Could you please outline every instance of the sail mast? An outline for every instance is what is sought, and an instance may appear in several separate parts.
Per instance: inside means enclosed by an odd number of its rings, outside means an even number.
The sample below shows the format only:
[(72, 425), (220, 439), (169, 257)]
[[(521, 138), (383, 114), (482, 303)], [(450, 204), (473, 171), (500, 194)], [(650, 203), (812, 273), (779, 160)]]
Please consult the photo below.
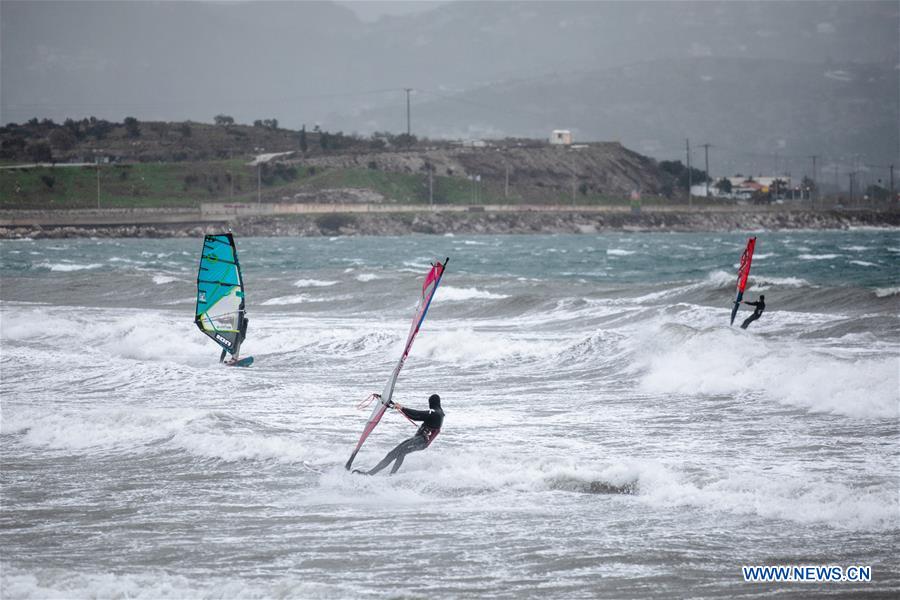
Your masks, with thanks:
[(398, 362), (392, 372), (370, 416), (355, 448), (345, 465), (346, 470), (350, 469), (355, 458), (364, 442), (380, 421), (383, 415), (390, 404), (396, 382), (418, 332), (426, 316), (434, 295), (440, 282), (449, 259), (449, 257), (442, 263), (437, 261), (433, 264), (423, 283), (421, 295), (419, 299), (404, 349)]

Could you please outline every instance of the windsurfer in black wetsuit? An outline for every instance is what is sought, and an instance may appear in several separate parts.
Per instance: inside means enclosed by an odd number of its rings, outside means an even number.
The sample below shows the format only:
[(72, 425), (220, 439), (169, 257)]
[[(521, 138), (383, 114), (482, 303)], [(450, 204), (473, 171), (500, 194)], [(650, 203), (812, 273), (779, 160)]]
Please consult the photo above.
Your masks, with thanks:
[(443, 422), (444, 413), (441, 407), (439, 395), (434, 394), (429, 397), (429, 410), (425, 411), (406, 408), (396, 402), (392, 404), (393, 408), (400, 411), (410, 419), (416, 421), (423, 421), (421, 425), (414, 436), (402, 442), (387, 454), (375, 467), (368, 471), (368, 475), (374, 475), (389, 465), (392, 461), (396, 461), (391, 470), (391, 474), (396, 473), (403, 463), (406, 454), (426, 449), (439, 433)]
[(236, 346), (233, 353), (232, 358), (227, 361), (225, 361), (227, 350), (223, 349), (220, 358), (220, 362), (223, 362), (227, 365), (235, 365), (239, 360), (240, 347), (246, 336), (249, 320), (247, 317), (242, 317), (241, 323), (239, 329), (239, 333)]
[(755, 307), (753, 314), (746, 319), (741, 325), (741, 329), (747, 329), (750, 323), (760, 318), (766, 307), (764, 299), (765, 295), (760, 295), (757, 302), (744, 301), (743, 303)]

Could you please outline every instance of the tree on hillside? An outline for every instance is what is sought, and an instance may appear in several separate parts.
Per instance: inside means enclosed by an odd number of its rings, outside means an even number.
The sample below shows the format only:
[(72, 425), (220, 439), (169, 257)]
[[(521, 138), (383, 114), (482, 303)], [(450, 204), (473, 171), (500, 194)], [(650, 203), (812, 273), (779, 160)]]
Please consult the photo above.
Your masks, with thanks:
[(63, 126), (65, 127), (74, 135), (77, 140), (81, 140), (85, 137), (86, 133), (82, 128), (82, 123), (69, 118), (64, 121)]
[(305, 123), (301, 129), (299, 135), (299, 145), (302, 152), (306, 153), (308, 149), (307, 132), (306, 134)]
[(68, 127), (65, 127), (55, 129), (49, 134), (48, 139), (52, 147), (65, 151), (69, 150), (74, 147), (77, 142), (77, 138)]
[(672, 175), (677, 179), (679, 186), (683, 189), (687, 190), (689, 183), (698, 184), (706, 182), (709, 179), (705, 171), (691, 167), (690, 171), (679, 159), (675, 161), (661, 161), (658, 166), (664, 171)]
[(53, 159), (51, 147), (45, 142), (39, 142), (29, 146), (28, 151), (30, 158), (35, 162), (52, 162)]
[(123, 123), (125, 127), (128, 137), (135, 138), (140, 136), (140, 130), (139, 123), (137, 119), (133, 117), (126, 117)]
[(214, 117), (214, 124), (221, 126), (230, 126), (234, 124), (234, 119), (230, 116), (222, 114), (219, 114)]
[(730, 180), (726, 177), (723, 177), (717, 181), (715, 185), (720, 194), (731, 194), (733, 190), (733, 187)]
[(182, 137), (191, 137), (192, 133), (192, 130), (189, 124), (186, 122), (181, 124), (178, 130)]
[(890, 192), (881, 185), (876, 184), (872, 184), (867, 187), (865, 194), (870, 200), (879, 201), (879, 202), (888, 200), (890, 196)]

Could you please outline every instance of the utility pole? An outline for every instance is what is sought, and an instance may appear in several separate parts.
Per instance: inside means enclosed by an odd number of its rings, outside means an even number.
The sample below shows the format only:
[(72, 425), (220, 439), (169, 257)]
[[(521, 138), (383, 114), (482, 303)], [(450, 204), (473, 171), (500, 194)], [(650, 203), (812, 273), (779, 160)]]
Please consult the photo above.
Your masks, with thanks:
[(705, 158), (706, 180), (706, 198), (709, 199), (709, 178), (710, 180), (709, 171), (708, 150), (711, 144), (707, 143), (703, 145), (705, 152)]
[(839, 181), (839, 177), (838, 166), (835, 162), (834, 167), (835, 192), (837, 198), (841, 197), (840, 196)]
[[(505, 177), (504, 198), (508, 200), (509, 184), (509, 166), (508, 161), (505, 165)], [(892, 187), (893, 190), (893, 184)]]
[(413, 88), (404, 88), (406, 93), (407, 121), (407, 139), (408, 145), (411, 145), (411, 129), (410, 106), (410, 94)]
[[(814, 200), (818, 200), (817, 170), (816, 166), (816, 162), (819, 157), (818, 155), (811, 155), (813, 171), (812, 177), (813, 185), (813, 195), (810, 196), (810, 201), (814, 206)], [(812, 198), (814, 194), (815, 198)]]
[(692, 205), (692, 180), (691, 157), (690, 144), (689, 139), (686, 139), (686, 156), (688, 175), (688, 193), (689, 207), (693, 206)]
[(575, 166), (573, 161), (571, 168), (572, 168), (572, 202), (573, 208), (576, 204), (576, 195), (577, 175)]
[(889, 167), (890, 171), (890, 182), (891, 202), (894, 202), (896, 198), (895, 192), (894, 177), (894, 166), (892, 163)]
[(97, 191), (97, 208), (99, 209), (101, 208), (100, 199), (100, 165), (98, 160), (96, 164), (96, 169)]

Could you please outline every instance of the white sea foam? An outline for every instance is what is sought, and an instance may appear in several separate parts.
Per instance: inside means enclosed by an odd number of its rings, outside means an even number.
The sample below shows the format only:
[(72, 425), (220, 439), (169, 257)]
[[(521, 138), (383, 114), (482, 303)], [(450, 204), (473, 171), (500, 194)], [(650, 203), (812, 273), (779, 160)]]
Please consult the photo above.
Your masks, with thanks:
[(300, 304), (308, 302), (316, 301), (312, 299), (307, 295), (301, 294), (299, 295), (285, 296), (272, 298), (264, 301), (260, 304), (263, 306), (278, 306)]
[(811, 254), (806, 253), (798, 255), (798, 258), (804, 260), (832, 260), (843, 255), (838, 254)]
[(173, 361), (183, 363), (190, 362), (203, 355), (206, 345), (203, 341), (203, 336), (185, 336), (182, 328), (155, 313), (130, 311), (112, 318), (97, 319), (92, 313), (80, 313), (73, 314), (55, 309), (41, 309), (4, 311), (4, 317), (0, 322), (0, 338), (7, 340), (53, 340), (55, 344), (69, 344), (73, 347), (102, 352), (106, 359), (115, 357), (145, 361)]
[(859, 266), (870, 267), (877, 267), (879, 266), (875, 263), (865, 261), (857, 260), (853, 260), (849, 261), (850, 264), (854, 264)]
[(429, 331), (421, 333), (416, 341), (416, 355), (437, 361), (459, 364), (473, 364), (515, 359), (524, 360), (544, 356), (551, 356), (562, 350), (562, 345), (544, 340), (487, 332), (465, 329)]
[(612, 256), (625, 256), (632, 255), (636, 253), (636, 251), (632, 251), (621, 249), (615, 248), (607, 249), (606, 254)]
[(508, 297), (508, 295), (494, 293), (474, 288), (461, 288), (445, 285), (440, 287), (434, 298), (434, 302), (447, 301), (461, 301), (479, 299), (503, 299)]
[(721, 270), (717, 270), (707, 274), (706, 283), (710, 284), (714, 287), (734, 286), (736, 281), (736, 273), (731, 273)]
[(155, 284), (160, 285), (171, 283), (178, 281), (178, 278), (170, 276), (164, 275), (154, 275), (152, 279)]
[(840, 246), (840, 249), (848, 251), (858, 252), (862, 252), (867, 251), (873, 249), (867, 246), (853, 245), (849, 246)]
[(109, 410), (91, 410), (75, 412), (58, 411), (48, 412), (35, 411), (24, 414), (16, 412), (4, 414), (3, 433), (23, 432), (23, 443), (29, 446), (59, 451), (83, 451), (91, 449), (135, 449), (147, 443), (168, 438), (184, 428), (189, 421), (201, 413), (187, 409), (178, 411), (164, 410), (151, 410), (113, 409)]
[(785, 520), (808, 524), (818, 524), (841, 529), (864, 531), (889, 531), (900, 525), (900, 520), (894, 508), (895, 500), (883, 491), (868, 491), (825, 480), (820, 477), (752, 471), (738, 468), (730, 472), (714, 476), (707, 474), (700, 478), (693, 479), (662, 468), (644, 470), (639, 480), (640, 500), (659, 508), (671, 508), (681, 506), (696, 506), (711, 511), (753, 515), (772, 520)]
[(900, 286), (894, 286), (892, 287), (876, 288), (875, 293), (876, 297), (882, 298), (900, 294)]
[(381, 278), (377, 275), (372, 273), (363, 273), (356, 276), (356, 280), (362, 282), (367, 282), (379, 279)]
[(805, 279), (794, 277), (784, 277), (756, 276), (751, 274), (748, 278), (748, 282), (755, 285), (762, 285), (782, 287), (790, 287), (794, 288), (801, 287), (809, 287), (810, 283)]
[(298, 279), (293, 285), (300, 288), (307, 287), (326, 287), (335, 285), (339, 283), (338, 281), (332, 281), (312, 279)]
[(97, 263), (86, 264), (64, 263), (55, 263), (43, 262), (35, 266), (38, 268), (49, 269), (50, 271), (67, 272), (96, 269), (101, 267), (104, 265)]
[(346, 584), (318, 583), (292, 577), (268, 579), (264, 582), (258, 580), (223, 576), (196, 578), (156, 570), (123, 573), (94, 571), (86, 572), (55, 568), (41, 569), (30, 572), (4, 563), (0, 569), (0, 586), (5, 592), (4, 597), (20, 599), (61, 598), (100, 598), (146, 600), (189, 598), (246, 598), (252, 600), (277, 597), (294, 598), (361, 597), (363, 590)]
[(897, 391), (899, 384), (895, 358), (861, 358), (843, 360), (809, 350), (803, 345), (783, 340), (774, 345), (757, 336), (719, 329), (687, 335), (687, 339), (680, 339), (684, 334), (663, 334), (660, 341), (651, 342), (655, 350), (640, 353), (647, 367), (639, 385), (647, 392), (664, 393), (733, 395), (749, 394), (761, 401), (769, 397), (781, 403), (803, 407), (816, 412), (827, 412), (857, 418), (889, 419), (898, 417)]

